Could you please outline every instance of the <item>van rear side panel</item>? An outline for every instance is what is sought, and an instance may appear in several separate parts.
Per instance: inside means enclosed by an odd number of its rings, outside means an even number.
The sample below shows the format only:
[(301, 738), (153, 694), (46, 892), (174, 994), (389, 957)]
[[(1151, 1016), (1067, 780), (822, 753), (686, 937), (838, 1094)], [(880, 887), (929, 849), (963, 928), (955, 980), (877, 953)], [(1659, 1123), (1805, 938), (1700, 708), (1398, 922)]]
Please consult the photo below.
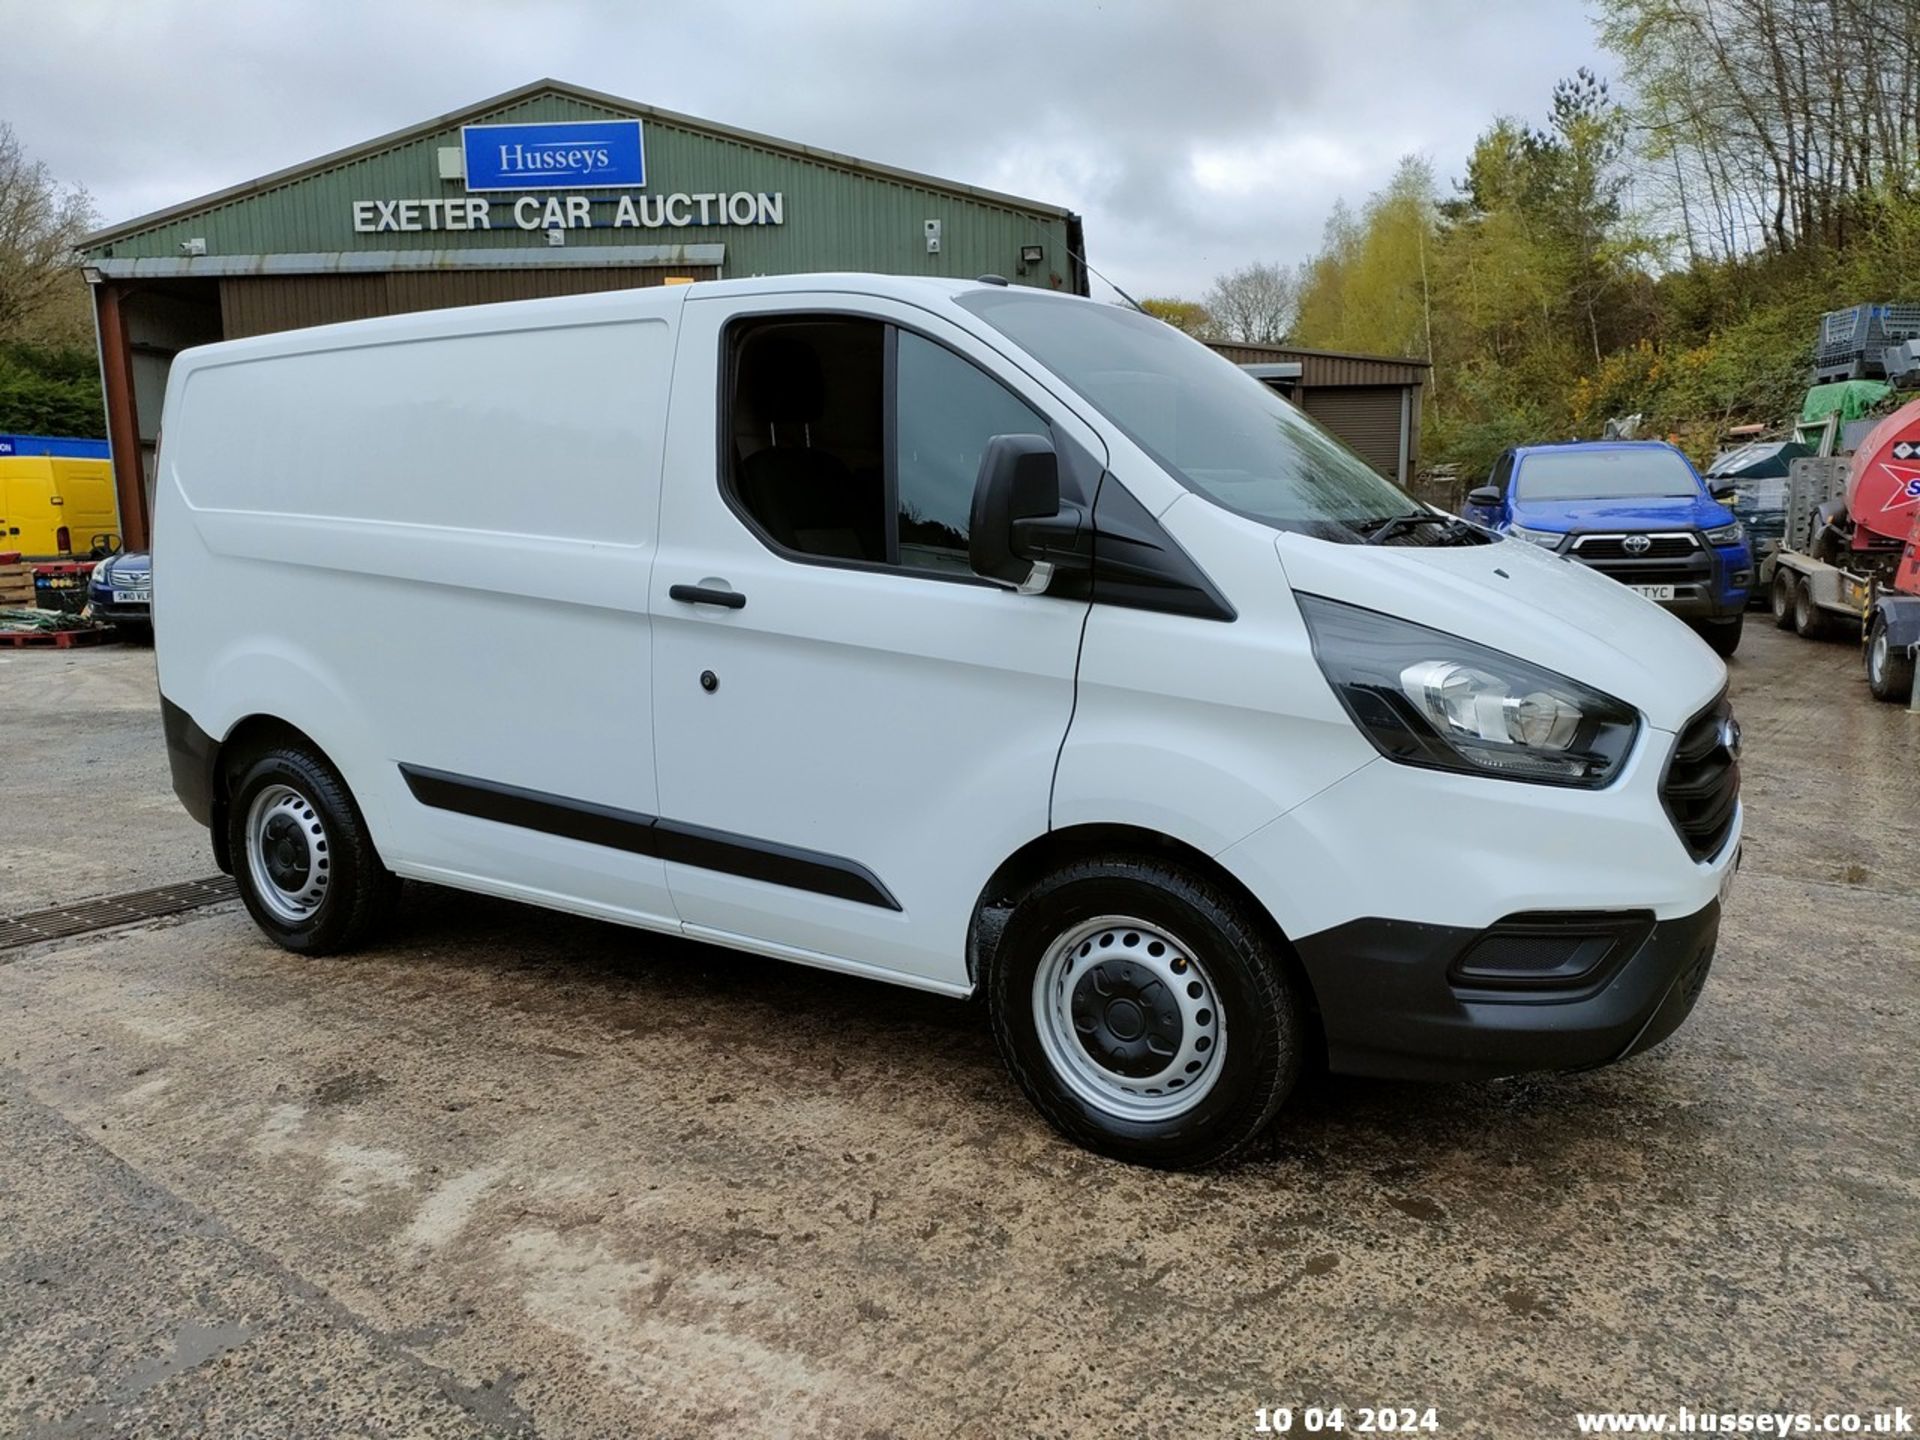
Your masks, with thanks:
[(402, 764), (649, 813), (656, 799), (649, 694), (651, 638), (646, 608), (659, 504), (661, 453), (678, 304), (599, 296), (366, 322), (187, 352), (172, 377), (156, 488), (154, 617), (162, 692), (215, 738), (254, 714), (279, 718), (310, 736), (347, 779), (389, 867), (508, 894), (566, 893), (659, 920), (671, 915), (658, 860), (615, 852), (582, 856), (587, 846), (421, 805), (402, 780)]

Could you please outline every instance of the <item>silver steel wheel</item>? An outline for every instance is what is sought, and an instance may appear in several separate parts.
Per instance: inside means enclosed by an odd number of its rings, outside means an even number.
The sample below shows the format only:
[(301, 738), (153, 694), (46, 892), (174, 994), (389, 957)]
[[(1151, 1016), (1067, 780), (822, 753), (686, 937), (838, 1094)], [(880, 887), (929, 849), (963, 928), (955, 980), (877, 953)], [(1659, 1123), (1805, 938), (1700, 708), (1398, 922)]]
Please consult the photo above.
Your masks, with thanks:
[(328, 841), (321, 818), (312, 803), (288, 785), (276, 783), (263, 787), (250, 803), (246, 827), (246, 861), (255, 893), (272, 916), (286, 924), (298, 924), (312, 916), (326, 896), (330, 866)]
[(1889, 646), (1886, 626), (1877, 624), (1874, 629), (1868, 652), (1867, 666), (1870, 683), (1876, 688), (1884, 688)]
[(1194, 1109), (1219, 1080), (1228, 1035), (1214, 984), (1190, 948), (1164, 930), (1129, 916), (1105, 916), (1076, 926), (1060, 935), (1048, 948), (1036, 972), (1032, 999), (1037, 1035), (1055, 1073), (1082, 1101), (1118, 1119), (1160, 1121)]

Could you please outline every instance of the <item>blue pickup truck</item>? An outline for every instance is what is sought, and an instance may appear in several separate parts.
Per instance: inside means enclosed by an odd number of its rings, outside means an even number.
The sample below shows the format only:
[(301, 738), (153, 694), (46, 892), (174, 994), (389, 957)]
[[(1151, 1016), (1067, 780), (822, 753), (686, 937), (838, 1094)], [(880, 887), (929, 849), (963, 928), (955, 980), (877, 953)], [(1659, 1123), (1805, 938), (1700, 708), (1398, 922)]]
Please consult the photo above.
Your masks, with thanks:
[(1512, 448), (1498, 459), (1487, 482), (1466, 496), (1465, 518), (1553, 551), (1611, 576), (1691, 624), (1718, 654), (1729, 657), (1737, 649), (1756, 570), (1745, 527), (1721, 501), (1732, 494), (1731, 482), (1711, 488), (1677, 449), (1662, 442), (1604, 441), (1561, 443)]

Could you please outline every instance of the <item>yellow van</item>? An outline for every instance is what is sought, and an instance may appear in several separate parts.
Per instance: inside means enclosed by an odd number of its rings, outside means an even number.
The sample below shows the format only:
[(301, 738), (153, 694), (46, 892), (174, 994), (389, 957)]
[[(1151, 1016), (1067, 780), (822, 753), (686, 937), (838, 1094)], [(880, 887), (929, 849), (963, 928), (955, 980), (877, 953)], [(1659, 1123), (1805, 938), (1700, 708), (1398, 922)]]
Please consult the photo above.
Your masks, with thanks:
[(0, 434), (0, 551), (18, 551), (31, 558), (83, 557), (118, 549), (119, 531), (115, 488), (107, 441)]

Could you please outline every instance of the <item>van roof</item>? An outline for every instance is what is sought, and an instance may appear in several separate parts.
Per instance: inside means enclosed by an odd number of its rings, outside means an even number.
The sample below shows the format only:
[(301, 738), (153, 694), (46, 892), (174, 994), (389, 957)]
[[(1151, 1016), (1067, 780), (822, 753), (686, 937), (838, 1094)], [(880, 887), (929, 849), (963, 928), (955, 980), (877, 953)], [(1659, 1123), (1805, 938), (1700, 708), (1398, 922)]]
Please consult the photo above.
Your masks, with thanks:
[[(943, 303), (971, 291), (1002, 288), (997, 282), (848, 272), (761, 276), (614, 290), (421, 311), (276, 332), (202, 346), (181, 352), (180, 359), (192, 366), (381, 343), (615, 319), (673, 315), (689, 297), (754, 296), (793, 293), (839, 293), (923, 304)], [(1100, 303), (1036, 287), (1021, 287), (1023, 292), (1073, 303)]]

